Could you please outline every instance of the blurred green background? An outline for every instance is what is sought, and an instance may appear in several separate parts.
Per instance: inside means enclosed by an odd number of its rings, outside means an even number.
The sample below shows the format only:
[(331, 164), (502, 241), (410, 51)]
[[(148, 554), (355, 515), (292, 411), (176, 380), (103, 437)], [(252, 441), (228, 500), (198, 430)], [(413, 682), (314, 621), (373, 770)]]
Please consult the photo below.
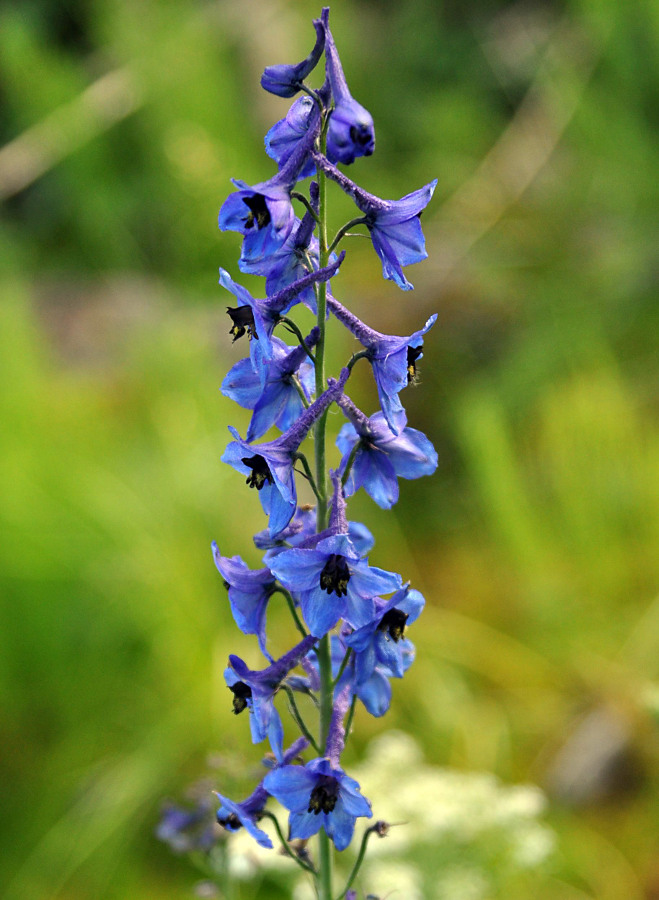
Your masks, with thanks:
[[(430, 763), (543, 786), (558, 844), (549, 869), (505, 896), (574, 900), (655, 900), (659, 895), (659, 304), (659, 5), (658, 1), (341, 0), (332, 5), (332, 26), (353, 95), (375, 116), (378, 150), (349, 173), (376, 195), (397, 198), (437, 176), (439, 188), (423, 219), (430, 259), (406, 272), (417, 289), (407, 295), (385, 281), (368, 241), (354, 238), (334, 291), (379, 331), (410, 334), (435, 310), (439, 321), (427, 338), (421, 384), (404, 395), (410, 423), (428, 433), (440, 453), (436, 477), (402, 484), (399, 506), (386, 514), (360, 495), (350, 509), (377, 537), (372, 563), (401, 571), (428, 599), (423, 621), (411, 634), (419, 652), (384, 721), (358, 714), (350, 759), (357, 761), (367, 739), (394, 725), (416, 736)], [(260, 754), (231, 712), (221, 673), (229, 651), (257, 662), (253, 640), (238, 635), (210, 555), (210, 541), (258, 566), (250, 535), (264, 526), (258, 502), (220, 461), (231, 422), (244, 433), (249, 416), (219, 395), (218, 384), (245, 347), (230, 344), (218, 266), (238, 277), (239, 236), (217, 231), (216, 214), (235, 176), (255, 184), (273, 173), (261, 137), (288, 107), (257, 84), (264, 65), (306, 56), (320, 5), (294, 0), (21, 0), (0, 5), (0, 700), (0, 867), (6, 900), (189, 897), (195, 875), (152, 837), (163, 795), (176, 796), (206, 768), (208, 752), (222, 753), (225, 784), (247, 786)], [(369, 413), (377, 405), (367, 366), (356, 368), (350, 393)], [(334, 372), (353, 349), (348, 339), (332, 326)], [(284, 648), (289, 625), (282, 609), (269, 617), (278, 646)], [(333, 191), (331, 221), (340, 226), (351, 207)]]

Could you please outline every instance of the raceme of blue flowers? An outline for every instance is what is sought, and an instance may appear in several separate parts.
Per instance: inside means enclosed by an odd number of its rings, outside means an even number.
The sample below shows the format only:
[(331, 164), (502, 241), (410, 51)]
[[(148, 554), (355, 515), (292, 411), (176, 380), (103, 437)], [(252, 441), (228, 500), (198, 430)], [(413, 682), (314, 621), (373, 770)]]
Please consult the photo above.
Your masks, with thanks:
[[(251, 186), (240, 180), (220, 209), (219, 227), (242, 235), (240, 270), (265, 277), (264, 298), (259, 300), (221, 269), (220, 284), (229, 294), (230, 334), (245, 347), (246, 355), (230, 369), (222, 384), (222, 392), (252, 414), (244, 439), (234, 427), (222, 459), (244, 477), (246, 500), (254, 489), (269, 521), (253, 542), (263, 553), (261, 566), (252, 570), (242, 558), (212, 544), (214, 560), (225, 586), (234, 622), (244, 634), (253, 636), (264, 663), (253, 670), (240, 657), (231, 654), (224, 674), (238, 728), (248, 724), (253, 743), (267, 742), (276, 761), (246, 801), (238, 802), (219, 794), (218, 822), (231, 832), (243, 827), (264, 847), (273, 843), (260, 824), (273, 797), (289, 810), (288, 840), (305, 841), (320, 831), (341, 851), (350, 844), (358, 819), (372, 817), (371, 805), (342, 765), (341, 758), (357, 703), (375, 717), (385, 714), (392, 698), (391, 680), (402, 678), (414, 659), (414, 647), (405, 632), (423, 610), (424, 598), (396, 573), (378, 567), (370, 556), (374, 541), (365, 525), (348, 520), (346, 498), (363, 489), (380, 508), (390, 509), (399, 497), (399, 480), (433, 474), (438, 456), (426, 435), (407, 425), (403, 391), (414, 379), (424, 337), (436, 320), (434, 315), (408, 337), (385, 335), (362, 322), (336, 297), (333, 285), (346, 253), (333, 253), (350, 230), (364, 225), (382, 265), (383, 276), (405, 291), (413, 288), (402, 269), (427, 257), (419, 216), (432, 197), (435, 181), (396, 201), (381, 199), (357, 186), (338, 167), (375, 152), (375, 136), (372, 116), (350, 93), (330, 28), (327, 7), (315, 24), (315, 43), (302, 63), (268, 66), (260, 81), (265, 90), (294, 102), (266, 137), (266, 152), (279, 166), (273, 177)], [(329, 313), (355, 336), (361, 348), (335, 377), (324, 376), (325, 324)], [(381, 409), (362, 413), (348, 395), (353, 366), (360, 358), (370, 363)], [(357, 206), (357, 216), (329, 241), (324, 222), (328, 190), (343, 190)], [(268, 638), (268, 619), (274, 606), (290, 610), (295, 635), (284, 653), (274, 653)], [(325, 427), (330, 406), (339, 416), (335, 470), (325, 471)], [(320, 708), (319, 724), (309, 727), (295, 702), (304, 693)], [(295, 307), (301, 303), (317, 316), (317, 325), (304, 335), (294, 322)], [(282, 712), (288, 707), (298, 736), (286, 751)], [(315, 90), (305, 81), (325, 56), (325, 82)], [(318, 878), (318, 867), (307, 850), (297, 861)], [(301, 486), (317, 505), (300, 505), (297, 491)], [(297, 854), (280, 833), (289, 857)], [(383, 822), (366, 830), (384, 834)], [(279, 436), (262, 440), (274, 428)], [(305, 748), (314, 755), (303, 761)]]

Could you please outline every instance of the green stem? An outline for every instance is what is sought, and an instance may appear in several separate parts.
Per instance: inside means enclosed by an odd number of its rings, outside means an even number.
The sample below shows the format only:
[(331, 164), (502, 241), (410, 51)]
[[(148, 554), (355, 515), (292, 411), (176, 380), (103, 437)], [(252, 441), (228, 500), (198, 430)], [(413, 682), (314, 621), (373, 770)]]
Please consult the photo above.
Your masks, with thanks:
[(349, 738), (353, 720), (356, 706), (357, 697), (354, 694), (352, 701), (348, 714), (347, 719), (345, 725), (345, 742), (344, 747), (347, 742)]
[(315, 869), (301, 859), (299, 857), (291, 848), (288, 842), (284, 837), (277, 819), (274, 815), (268, 811), (264, 811), (262, 815), (270, 820), (274, 823), (276, 831), (285, 853), (291, 857), (300, 867), (309, 872), (316, 874)]
[(296, 459), (302, 463), (305, 475), (310, 484), (317, 499), (320, 503), (321, 498), (312, 472), (308, 461), (305, 454), (298, 452), (295, 456)]
[(289, 609), (294, 620), (296, 627), (303, 637), (307, 637), (308, 633), (300, 619), (297, 613), (293, 599), (290, 593), (284, 588), (278, 585), (273, 592), (282, 594), (285, 598), (289, 607)]
[(343, 899), (353, 883), (360, 869), (364, 859), (369, 838), (375, 831), (375, 827), (369, 827), (364, 834), (357, 859), (343, 890), (336, 898), (336, 900), (343, 900)]
[(342, 676), (352, 654), (352, 648), (348, 648), (345, 654), (339, 669), (336, 677), (333, 682), (333, 687), (336, 687)]
[(366, 224), (368, 220), (364, 217), (356, 217), (348, 222), (340, 228), (329, 247), (329, 253), (331, 253), (348, 233), (351, 228), (361, 224)]
[(299, 396), (301, 401), (304, 408), (308, 408), (310, 404), (302, 387), (299, 379), (297, 375), (293, 375), (291, 378), (291, 382), (295, 388)]
[(290, 706), (290, 710), (291, 714), (303, 735), (308, 741), (318, 755), (322, 755), (322, 752), (303, 719), (298, 709), (293, 690), (289, 685), (283, 684), (283, 687), (287, 695)]
[[(330, 643), (329, 635), (325, 635), (319, 643), (317, 650), (320, 677), (319, 746), (325, 750), (333, 707), (333, 694)], [(317, 533), (326, 530), (328, 518), (326, 460), (326, 413), (318, 419), (315, 426), (314, 437), (316, 484), (318, 491), (317, 518)], [(316, 396), (320, 397), (326, 388), (325, 358), (327, 282), (322, 282), (318, 285), (317, 298), (317, 323), (320, 334), (315, 349), (315, 372)], [(332, 900), (332, 850), (329, 837), (322, 827), (319, 832), (319, 871), (316, 885), (319, 900)], [(319, 195), (318, 230), (319, 252), (319, 268), (326, 267), (329, 257), (327, 238), (327, 180), (324, 172), (318, 167), (317, 176)], [(327, 116), (320, 134), (320, 152), (326, 154), (328, 117)]]
[(341, 483), (343, 487), (345, 487), (357, 454), (361, 446), (361, 439), (358, 439), (350, 453), (342, 476)]
[(301, 202), (316, 222), (318, 222), (318, 216), (311, 205), (309, 201), (304, 194), (297, 191), (291, 192), (291, 197)]
[(294, 321), (286, 316), (280, 316), (278, 322), (284, 324), (286, 328), (294, 334), (305, 351), (311, 362), (315, 364), (316, 362), (314, 355), (309, 348), (300, 330)]
[(351, 371), (356, 362), (364, 358), (368, 358), (372, 353), (368, 350), (363, 350), (353, 354), (346, 367)]

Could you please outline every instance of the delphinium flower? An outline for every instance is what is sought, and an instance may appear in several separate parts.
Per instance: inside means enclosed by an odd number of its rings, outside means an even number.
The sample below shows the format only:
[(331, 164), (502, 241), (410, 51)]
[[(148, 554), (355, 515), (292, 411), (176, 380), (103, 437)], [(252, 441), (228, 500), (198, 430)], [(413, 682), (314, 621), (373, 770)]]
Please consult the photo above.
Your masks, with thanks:
[(218, 831), (215, 819), (212, 799), (207, 791), (187, 806), (168, 802), (164, 805), (155, 834), (158, 839), (168, 844), (175, 853), (208, 852), (218, 840)]
[[(319, 268), (319, 253), (318, 242), (313, 233), (316, 226), (319, 199), (318, 194), (318, 185), (315, 181), (310, 184), (309, 208), (302, 219), (296, 219), (293, 229), (280, 248), (270, 257), (264, 260), (258, 259), (244, 263), (242, 270), (248, 273), (266, 276), (266, 293), (272, 295), (298, 281), (310, 272)], [(316, 314), (316, 302), (313, 284), (299, 291), (299, 300), (307, 305)], [(336, 262), (336, 255), (332, 254), (330, 262)]]
[(397, 416), (398, 435), (392, 431), (381, 411), (368, 418), (358, 410), (349, 398), (344, 396), (337, 401), (349, 421), (339, 433), (336, 443), (343, 456), (340, 468), (343, 473), (349, 467), (345, 484), (345, 495), (350, 496), (362, 487), (381, 508), (389, 509), (399, 498), (398, 477), (413, 479), (434, 473), (438, 462), (437, 453), (428, 438), (420, 432), (406, 426), (404, 412)]
[(327, 153), (330, 161), (348, 164), (353, 162), (356, 157), (369, 156), (374, 152), (375, 144), (374, 124), (371, 114), (354, 99), (349, 91), (333, 37), (328, 26), (326, 33), (326, 70), (331, 89), (334, 108), (330, 116), (327, 140)]
[(348, 634), (343, 635), (344, 643), (353, 650), (355, 658), (355, 682), (361, 684), (368, 680), (378, 665), (389, 670), (394, 678), (402, 678), (414, 655), (414, 648), (410, 641), (405, 638), (405, 628), (416, 620), (422, 611), (426, 601), (419, 591), (411, 589), (407, 585), (386, 601), (376, 601), (376, 614), (370, 622)]
[(233, 323), (229, 333), (234, 335), (234, 342), (247, 334), (250, 341), (250, 356), (253, 366), (260, 374), (264, 382), (267, 376), (267, 366), (273, 354), (271, 337), (275, 326), (280, 322), (281, 318), (297, 300), (298, 296), (310, 285), (330, 279), (338, 270), (344, 258), (344, 252), (335, 261), (326, 267), (311, 272), (274, 294), (263, 299), (254, 298), (248, 290), (233, 280), (227, 271), (220, 269), (219, 283), (233, 294), (239, 300), (236, 308), (227, 307), (227, 313)]
[[(233, 801), (216, 791), (214, 792), (221, 804), (216, 814), (216, 819), (219, 824), (228, 831), (234, 832), (244, 827), (247, 832), (263, 847), (272, 848), (273, 844), (270, 838), (257, 824), (263, 816), (270, 794), (265, 790), (262, 779), (250, 796), (240, 802)], [(271, 770), (276, 770), (279, 766), (289, 764), (307, 748), (309, 742), (303, 737), (299, 737), (282, 755), (281, 762), (274, 763)]]
[(240, 630), (245, 634), (257, 635), (260, 649), (266, 657), (271, 658), (266, 649), (266, 607), (278, 584), (269, 569), (250, 570), (244, 561), (238, 555), (231, 558), (222, 556), (215, 541), (212, 542), (212, 551), (216, 566), (223, 578), (227, 589), (233, 617)]
[(259, 743), (268, 737), (275, 756), (280, 759), (282, 754), (283, 728), (279, 714), (273, 703), (274, 698), (287, 674), (299, 664), (316, 642), (316, 638), (309, 635), (304, 638), (291, 650), (262, 670), (251, 670), (240, 657), (231, 654), (229, 658), (229, 664), (224, 673), (226, 683), (233, 694), (233, 712), (239, 714), (248, 708), (252, 739), (254, 743)]
[(307, 351), (313, 348), (318, 339), (319, 331), (316, 325), (305, 339), (305, 346), (290, 347), (275, 337), (271, 339), (272, 357), (265, 365), (265, 384), (260, 372), (254, 370), (250, 358), (242, 359), (232, 367), (222, 383), (222, 393), (243, 407), (253, 411), (246, 437), (248, 442), (259, 438), (274, 425), (285, 431), (294, 424), (304, 408), (303, 396), (310, 403), (315, 385), (313, 368), (308, 359)]
[(337, 522), (321, 535), (313, 547), (297, 548), (283, 551), (270, 561), (270, 569), (284, 586), (294, 591), (299, 600), (305, 622), (312, 633), (322, 638), (341, 618), (357, 629), (371, 621), (375, 611), (375, 598), (382, 594), (390, 594), (401, 586), (401, 576), (369, 565), (368, 560), (361, 557), (349, 537), (347, 522)]
[[(352, 198), (364, 216), (360, 220), (368, 228), (374, 248), (382, 263), (384, 278), (394, 281), (402, 290), (411, 290), (413, 286), (404, 275), (402, 268), (427, 258), (425, 240), (420, 223), (420, 215), (429, 203), (437, 184), (437, 179), (398, 200), (384, 200), (360, 188), (321, 154), (314, 152), (312, 157), (318, 169), (322, 170)], [(358, 224), (356, 219), (352, 224)]]
[[(296, 98), (289, 112), (267, 133), (266, 150), (279, 164), (275, 176), (251, 186), (241, 180), (219, 210), (219, 227), (243, 235), (239, 267), (244, 272), (265, 278), (265, 297), (255, 297), (221, 268), (220, 284), (237, 298), (237, 306), (228, 308), (234, 342), (247, 335), (250, 353), (232, 367), (221, 385), (224, 394), (252, 413), (245, 440), (234, 426), (222, 460), (242, 474), (248, 486), (256, 490), (269, 523), (253, 537), (263, 563), (253, 569), (239, 556), (224, 556), (213, 542), (214, 560), (227, 588), (233, 618), (243, 635), (254, 636), (269, 664), (258, 670), (233, 653), (224, 674), (235, 714), (247, 713), (253, 743), (268, 740), (277, 762), (245, 800), (236, 802), (219, 793), (218, 820), (229, 832), (244, 828), (262, 847), (272, 847), (271, 837), (259, 826), (271, 795), (289, 810), (289, 841), (284, 838), (275, 815), (274, 826), (285, 853), (315, 879), (318, 900), (354, 899), (352, 888), (371, 833), (386, 834), (384, 822), (365, 828), (356, 865), (340, 894), (332, 888), (332, 841), (339, 852), (351, 842), (358, 819), (372, 817), (370, 804), (345, 768), (344, 749), (358, 701), (372, 716), (382, 716), (391, 705), (391, 679), (402, 678), (414, 659), (414, 648), (404, 631), (423, 609), (424, 599), (395, 572), (371, 566), (369, 556), (375, 540), (365, 525), (349, 520), (345, 500), (362, 486), (382, 508), (389, 509), (398, 498), (398, 479), (432, 474), (438, 457), (427, 436), (409, 426), (399, 394), (414, 378), (424, 339), (437, 316), (409, 336), (385, 335), (369, 327), (333, 296), (329, 286), (346, 256), (333, 253), (353, 225), (365, 224), (382, 263), (384, 277), (409, 290), (403, 268), (427, 256), (419, 218), (431, 198), (435, 181), (397, 201), (383, 200), (361, 189), (337, 168), (374, 152), (373, 118), (349, 90), (329, 24), (328, 7), (314, 23), (317, 40), (301, 63), (268, 66), (261, 85), (277, 97)], [(326, 375), (329, 312), (360, 341), (362, 348), (335, 379)], [(381, 409), (366, 417), (348, 397), (348, 382), (359, 357), (370, 361)], [(343, 226), (330, 241), (327, 228), (328, 182), (335, 181), (354, 201), (362, 215)], [(272, 596), (282, 593), (298, 634), (296, 645), (278, 646), (281, 630), (270, 633)], [(327, 432), (340, 409), (348, 420), (337, 439), (341, 457), (339, 464), (328, 461)], [(284, 753), (284, 724), (281, 717), (282, 694), (301, 737)], [(316, 89), (306, 82), (325, 53), (324, 82)], [(298, 500), (298, 477), (304, 478), (314, 506)], [(170, 813), (169, 832), (178, 833), (188, 820)], [(305, 764), (296, 755), (307, 742), (317, 755)], [(302, 329), (294, 317), (314, 313), (316, 325)], [(277, 326), (298, 339), (293, 347), (273, 334)], [(317, 860), (313, 861), (305, 842), (317, 833)], [(299, 692), (306, 694), (306, 711), (296, 706)], [(306, 722), (309, 711), (317, 710), (316, 728)], [(292, 204), (301, 202), (306, 211), (298, 218)], [(311, 174), (307, 198), (299, 186)], [(279, 436), (263, 441), (270, 429), (279, 429)], [(290, 845), (291, 840), (304, 842), (304, 851)], [(313, 438), (313, 457), (306, 454)]]
[(361, 343), (371, 364), (381, 406), (384, 417), (394, 435), (398, 435), (404, 426), (401, 414), (405, 412), (398, 395), (408, 384), (414, 383), (417, 377), (417, 362), (422, 356), (423, 337), (434, 324), (437, 318), (435, 313), (426, 322), (423, 328), (406, 337), (382, 334), (369, 327), (330, 295), (327, 300), (328, 307), (335, 317), (345, 325)]
[(325, 44), (325, 26), (329, 9), (324, 7), (321, 19), (312, 20), (316, 33), (316, 40), (314, 46), (308, 56), (301, 62), (296, 65), (286, 64), (273, 65), (266, 67), (261, 77), (261, 86), (267, 91), (284, 98), (291, 98), (301, 89), (305, 79), (313, 70), (320, 60)]
[(294, 473), (294, 467), (300, 445), (313, 425), (342, 391), (349, 374), (345, 368), (339, 380), (328, 379), (329, 388), (301, 414), (296, 423), (274, 441), (253, 445), (242, 439), (236, 430), (230, 426), (229, 429), (235, 440), (228, 445), (222, 460), (247, 476), (246, 483), (257, 490), (264, 510), (269, 516), (269, 526), (271, 537), (279, 534), (289, 523), (295, 512), (297, 504), (297, 494)]
[(250, 260), (267, 258), (277, 251), (285, 241), (293, 227), (295, 218), (291, 195), (303, 169), (307, 165), (320, 128), (320, 117), (315, 106), (311, 113), (309, 127), (290, 155), (285, 165), (269, 180), (251, 186), (236, 178), (232, 181), (238, 189), (229, 196), (220, 210), (218, 223), (221, 230), (236, 231), (243, 235), (243, 245), (239, 265), (249, 264)]
[(290, 810), (289, 827), (291, 839), (308, 839), (319, 831), (321, 826), (340, 852), (351, 843), (357, 817), (372, 817), (371, 805), (360, 793), (359, 784), (345, 773), (339, 762), (344, 743), (343, 719), (349, 704), (349, 693), (346, 689), (336, 700), (327, 739), (326, 756), (317, 758), (302, 766), (283, 766), (267, 774), (263, 782), (265, 789)]

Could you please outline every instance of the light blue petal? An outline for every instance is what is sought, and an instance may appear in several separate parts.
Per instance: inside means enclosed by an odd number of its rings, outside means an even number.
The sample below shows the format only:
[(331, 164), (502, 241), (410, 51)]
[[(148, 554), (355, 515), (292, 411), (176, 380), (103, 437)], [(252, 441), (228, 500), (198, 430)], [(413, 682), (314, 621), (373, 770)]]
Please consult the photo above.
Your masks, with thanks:
[(376, 669), (370, 678), (363, 684), (358, 685), (356, 689), (356, 694), (362, 702), (369, 713), (376, 717), (381, 717), (386, 713), (390, 706), (392, 690), (389, 681), (383, 673)]
[(350, 843), (354, 834), (355, 822), (354, 816), (350, 815), (345, 808), (341, 797), (340, 796), (332, 813), (321, 813), (324, 819), (325, 829), (330, 837), (333, 841), (338, 851), (344, 850)]
[[(292, 813), (289, 818), (290, 839), (306, 839), (311, 837), (317, 833), (323, 823), (323, 814), (316, 814), (305, 810), (304, 812)], [(307, 795), (307, 805), (309, 801), (309, 795)]]
[(277, 799), (281, 804), (294, 813), (306, 812), (308, 808), (310, 797), (317, 780), (314, 774), (310, 772), (304, 766), (290, 765), (273, 770), (266, 774), (263, 783), (265, 790)]

